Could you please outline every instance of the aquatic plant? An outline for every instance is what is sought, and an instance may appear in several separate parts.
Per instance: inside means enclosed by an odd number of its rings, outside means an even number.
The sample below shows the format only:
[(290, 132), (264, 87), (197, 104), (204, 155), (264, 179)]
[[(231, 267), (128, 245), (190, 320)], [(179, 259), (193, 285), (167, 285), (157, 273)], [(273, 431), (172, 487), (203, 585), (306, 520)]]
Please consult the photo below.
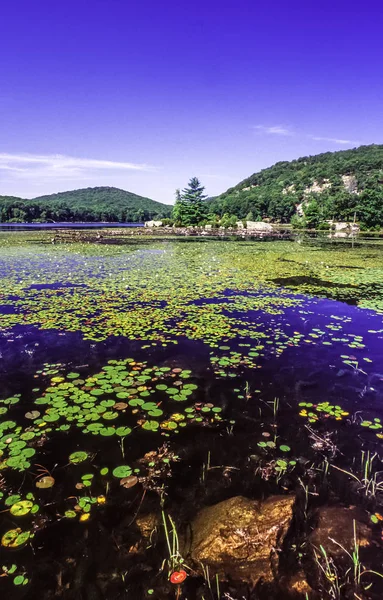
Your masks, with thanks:
[(310, 423), (314, 423), (319, 420), (321, 416), (324, 418), (332, 417), (336, 420), (340, 421), (345, 417), (349, 415), (349, 412), (343, 410), (343, 408), (339, 405), (333, 405), (326, 401), (318, 404), (314, 404), (310, 402), (300, 402), (299, 405), (301, 408), (300, 412), (300, 416), (306, 417)]
[(361, 561), (360, 554), (360, 543), (357, 534), (356, 521), (353, 519), (353, 548), (347, 549), (335, 539), (329, 538), (331, 542), (338, 546), (350, 560), (351, 567), (346, 570), (341, 577), (332, 557), (328, 555), (324, 547), (320, 546), (320, 554), (314, 549), (315, 560), (319, 568), (324, 575), (328, 586), (327, 590), (331, 598), (337, 599), (341, 597), (341, 591), (346, 585), (351, 583), (354, 590), (354, 595), (357, 599), (359, 593), (363, 593), (371, 587), (371, 583), (364, 585), (362, 579), (363, 576), (369, 574), (383, 578), (383, 574), (376, 571), (365, 568)]
[(161, 515), (165, 536), (168, 555), (163, 561), (162, 566), (163, 570), (166, 564), (167, 566), (170, 581), (172, 577), (178, 579), (179, 577), (182, 581), (174, 581), (171, 583), (182, 583), (186, 578), (186, 573), (182, 567), (186, 567), (184, 559), (180, 553), (179, 546), (179, 538), (175, 523), (170, 515), (166, 514), (164, 510), (162, 510)]
[(332, 468), (344, 473), (359, 483), (359, 490), (364, 492), (365, 496), (370, 496), (375, 497), (378, 492), (383, 492), (383, 481), (381, 477), (382, 471), (374, 471), (373, 466), (374, 460), (378, 457), (377, 453), (371, 454), (369, 450), (368, 452), (362, 450), (361, 453), (360, 467), (359, 469), (360, 475), (358, 476), (352, 472), (341, 468), (334, 464), (329, 464)]
[[(328, 469), (338, 469), (358, 483), (361, 493), (371, 499), (383, 490), (377, 468), (382, 425), (377, 402), (360, 406), (362, 400), (380, 389), (376, 350), (383, 331), (377, 312), (383, 312), (381, 300), (383, 261), (371, 247), (354, 253), (289, 242), (239, 245), (148, 241), (140, 244), (100, 245), (82, 243), (47, 245), (41, 233), (6, 243), (0, 233), (2, 288), (0, 292), (0, 344), (7, 362), (18, 375), (0, 399), (0, 467), (5, 483), (0, 485), (1, 508), (13, 519), (1, 540), (4, 552), (28, 545), (34, 532), (55, 522), (71, 520), (71, 527), (80, 528), (111, 512), (115, 503), (129, 506), (138, 496), (138, 512), (147, 491), (156, 491), (162, 504), (167, 500), (180, 451), (177, 445), (209, 431), (203, 439), (223, 439), (234, 448), (244, 434), (257, 459), (237, 456), (237, 466), (212, 465), (208, 448), (201, 479), (207, 488), (215, 478), (207, 475), (214, 469), (218, 477), (248, 469), (279, 487), (302, 485), (307, 517), (309, 494), (318, 493), (303, 470), (316, 471), (326, 458)], [(283, 389), (283, 368), (297, 368), (297, 378), (306, 377), (306, 355), (313, 365), (318, 360), (321, 378), (331, 380), (332, 390), (321, 383), (312, 392), (291, 382)], [(168, 575), (187, 569), (180, 554), (174, 522), (165, 514), (164, 532), (167, 554), (164, 565)], [(48, 364), (46, 356), (30, 339), (49, 339), (56, 349), (76, 343), (87, 358), (55, 358)], [(348, 455), (338, 464), (334, 459), (345, 446), (344, 439), (357, 433), (360, 446), (371, 450), (359, 463), (349, 467)], [(375, 310), (364, 311), (318, 300), (319, 296), (349, 301)], [(319, 558), (326, 572), (333, 577), (333, 566), (320, 551)], [(22, 368), (11, 363), (12, 349), (24, 359)], [(203, 385), (207, 381), (218, 381), (224, 393)], [(195, 461), (197, 486), (202, 460)], [(23, 568), (12, 575), (28, 580)], [(218, 580), (211, 585), (218, 598), (220, 593)], [(371, 523), (378, 528), (377, 513), (372, 513)], [(348, 381), (350, 392), (343, 393)]]

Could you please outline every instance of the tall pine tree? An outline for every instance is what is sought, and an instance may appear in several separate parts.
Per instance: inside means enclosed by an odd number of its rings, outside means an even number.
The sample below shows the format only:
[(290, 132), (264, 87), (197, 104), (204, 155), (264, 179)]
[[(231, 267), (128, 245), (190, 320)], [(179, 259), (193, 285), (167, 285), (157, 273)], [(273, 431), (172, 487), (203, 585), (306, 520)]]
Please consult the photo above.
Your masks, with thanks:
[(173, 212), (173, 217), (176, 223), (184, 226), (197, 225), (206, 219), (208, 211), (205, 201), (207, 196), (203, 193), (205, 189), (197, 178), (193, 177), (189, 182), (188, 187), (183, 190), (182, 195), (178, 189), (176, 192), (176, 200)]

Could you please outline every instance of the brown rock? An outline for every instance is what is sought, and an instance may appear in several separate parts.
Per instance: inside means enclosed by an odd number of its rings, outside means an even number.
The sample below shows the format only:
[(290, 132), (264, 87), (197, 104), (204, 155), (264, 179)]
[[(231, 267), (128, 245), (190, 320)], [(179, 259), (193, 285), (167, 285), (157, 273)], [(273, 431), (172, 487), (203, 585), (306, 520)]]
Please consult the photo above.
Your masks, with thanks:
[(301, 570), (293, 576), (290, 580), (286, 582), (286, 588), (288, 591), (290, 596), (294, 598), (302, 598), (306, 599), (308, 598), (312, 598), (314, 593), (312, 589), (306, 580), (305, 575)]
[(158, 527), (160, 522), (158, 515), (154, 513), (150, 513), (145, 515), (139, 515), (135, 522), (139, 530), (142, 537), (145, 541), (149, 540)]
[(216, 573), (223, 578), (229, 576), (235, 580), (249, 581), (254, 584), (261, 578), (267, 581), (273, 579), (272, 562), (272, 557), (280, 545), (288, 529), (292, 516), (292, 508), (294, 501), (294, 497), (288, 496), (274, 496), (261, 503), (242, 497), (238, 496), (201, 510), (192, 524), (192, 537), (190, 547), (190, 556), (196, 565), (196, 569), (201, 571), (201, 564), (209, 566), (211, 575)]
[(349, 552), (353, 550), (354, 546), (354, 528), (353, 523), (355, 520), (357, 539), (360, 547), (365, 547), (370, 545), (371, 537), (371, 531), (369, 527), (362, 522), (363, 514), (360, 510), (355, 507), (326, 506), (319, 509), (318, 514), (318, 523), (317, 527), (309, 537), (310, 543), (319, 550), (320, 546), (333, 556), (339, 556), (345, 553), (341, 546)]

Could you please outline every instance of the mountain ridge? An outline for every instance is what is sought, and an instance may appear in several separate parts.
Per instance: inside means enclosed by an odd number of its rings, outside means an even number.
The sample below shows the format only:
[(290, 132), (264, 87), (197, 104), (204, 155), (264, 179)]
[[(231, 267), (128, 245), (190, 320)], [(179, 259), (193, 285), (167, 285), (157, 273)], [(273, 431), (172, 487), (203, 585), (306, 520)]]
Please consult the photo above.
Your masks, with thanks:
[(137, 222), (149, 219), (169, 217), (173, 206), (164, 204), (143, 196), (118, 188), (110, 186), (98, 186), (77, 189), (40, 196), (30, 199), (19, 198), (10, 196), (0, 196), (0, 222), (23, 222), (51, 220), (60, 221), (104, 221)]
[(383, 223), (383, 145), (373, 144), (348, 150), (344, 150), (303, 157), (290, 161), (280, 161), (270, 167), (254, 173), (223, 193), (209, 201), (209, 211), (219, 215), (229, 213), (243, 219), (250, 214), (254, 220), (269, 218), (274, 221), (289, 222), (296, 213), (303, 213), (305, 206), (315, 201), (323, 219), (332, 218), (344, 220), (350, 220), (356, 212), (359, 220), (371, 227)]

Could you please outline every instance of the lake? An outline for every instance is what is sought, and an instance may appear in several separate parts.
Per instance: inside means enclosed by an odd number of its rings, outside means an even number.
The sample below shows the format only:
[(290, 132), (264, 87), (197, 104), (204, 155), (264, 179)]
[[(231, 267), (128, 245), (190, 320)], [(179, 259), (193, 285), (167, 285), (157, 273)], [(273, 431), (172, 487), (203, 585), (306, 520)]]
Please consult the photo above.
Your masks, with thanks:
[(38, 223), (0, 223), (0, 230), (12, 230), (16, 231), (33, 229), (34, 230), (65, 229), (97, 229), (114, 227), (112, 228), (143, 227), (144, 223), (98, 222), (77, 222), (60, 222)]
[[(340, 239), (300, 235), (294, 240), (223, 240), (117, 235), (105, 229), (100, 240), (91, 232), (55, 232), (55, 244), (49, 231), (0, 231), (0, 520), (2, 587), (13, 598), (157, 598), (197, 599), (382, 598), (383, 524), (383, 241), (378, 238)], [(289, 501), (288, 517), (275, 509), (283, 501)], [(264, 519), (269, 525), (260, 538)]]

